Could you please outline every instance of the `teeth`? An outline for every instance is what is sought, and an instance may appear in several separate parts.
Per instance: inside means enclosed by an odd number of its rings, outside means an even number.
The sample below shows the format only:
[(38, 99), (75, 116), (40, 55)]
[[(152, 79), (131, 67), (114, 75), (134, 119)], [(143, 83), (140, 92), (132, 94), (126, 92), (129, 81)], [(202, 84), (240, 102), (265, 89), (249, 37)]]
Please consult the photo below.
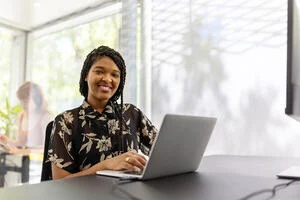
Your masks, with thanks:
[(99, 87), (107, 88), (111, 88), (108, 86), (100, 85), (96, 85)]
[(100, 84), (100, 86), (103, 90), (108, 91), (110, 90), (110, 87), (106, 86), (101, 86)]

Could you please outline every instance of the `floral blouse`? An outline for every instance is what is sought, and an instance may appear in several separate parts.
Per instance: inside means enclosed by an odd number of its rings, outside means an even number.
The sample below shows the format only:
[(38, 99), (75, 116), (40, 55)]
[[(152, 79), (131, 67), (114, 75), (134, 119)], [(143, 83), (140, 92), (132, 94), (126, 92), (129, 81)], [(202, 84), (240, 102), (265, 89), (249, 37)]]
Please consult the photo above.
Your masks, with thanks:
[(157, 129), (153, 126), (146, 116), (136, 107), (130, 104), (124, 104), (123, 109), (123, 137), (120, 133), (120, 121), (117, 112), (116, 106), (120, 106), (110, 102), (108, 103), (102, 113), (100, 113), (92, 108), (85, 100), (80, 107), (66, 111), (56, 117), (54, 121), (50, 139), (48, 154), (49, 160), (61, 168), (71, 173), (75, 173), (87, 169), (100, 162), (118, 155), (124, 151), (138, 150), (139, 149), (147, 155), (157, 133)]

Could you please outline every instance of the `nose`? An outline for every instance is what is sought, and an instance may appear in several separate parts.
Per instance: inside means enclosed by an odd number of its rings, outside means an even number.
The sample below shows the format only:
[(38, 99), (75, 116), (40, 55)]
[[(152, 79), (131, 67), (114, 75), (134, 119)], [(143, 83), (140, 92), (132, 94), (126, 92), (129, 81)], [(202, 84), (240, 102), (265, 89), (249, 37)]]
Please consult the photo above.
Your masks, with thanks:
[(108, 82), (112, 82), (112, 80), (111, 76), (106, 74), (105, 76), (105, 73), (102, 77), (102, 81)]

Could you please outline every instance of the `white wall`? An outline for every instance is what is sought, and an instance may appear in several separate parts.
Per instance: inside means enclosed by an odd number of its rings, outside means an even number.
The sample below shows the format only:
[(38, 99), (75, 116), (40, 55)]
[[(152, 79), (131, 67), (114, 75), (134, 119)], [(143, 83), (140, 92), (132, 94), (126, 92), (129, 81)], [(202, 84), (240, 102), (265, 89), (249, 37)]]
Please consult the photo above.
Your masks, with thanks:
[(31, 13), (30, 26), (36, 27), (34, 26), (36, 26), (58, 18), (66, 15), (75, 11), (81, 10), (96, 3), (103, 1), (104, 0), (75, 0), (77, 1), (71, 0), (28, 0), (28, 1), (31, 6)]
[(68, 14), (85, 8), (89, 6), (93, 5), (102, 1), (103, 0), (79, 0), (75, 1), (69, 0), (8, 0), (0, 0), (0, 22), (17, 27), (23, 29), (28, 30), (32, 29), (32, 28)]
[(29, 27), (29, 19), (30, 15), (29, 10), (30, 5), (28, 4), (28, 0), (0, 0), (0, 23), (2, 23), (16, 27), (18, 27), (24, 29), (28, 29)]

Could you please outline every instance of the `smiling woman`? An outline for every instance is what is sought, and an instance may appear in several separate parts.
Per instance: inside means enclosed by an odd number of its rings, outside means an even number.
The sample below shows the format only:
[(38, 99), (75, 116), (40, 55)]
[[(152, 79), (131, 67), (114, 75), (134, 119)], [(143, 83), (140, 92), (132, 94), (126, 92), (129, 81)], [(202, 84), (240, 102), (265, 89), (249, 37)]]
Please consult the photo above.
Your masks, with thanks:
[[(143, 155), (136, 153), (140, 150), (147, 156), (157, 133), (156, 129), (144, 114), (138, 108), (131, 104), (123, 104), (123, 91), (125, 83), (126, 71), (126, 65), (121, 55), (113, 49), (106, 46), (100, 46), (88, 54), (82, 68), (80, 78), (80, 92), (85, 98), (81, 106), (64, 112), (56, 117), (54, 121), (48, 154), (49, 159), (52, 163), (52, 175), (54, 179), (94, 174), (99, 170), (122, 170), (124, 169), (134, 171), (143, 169), (147, 161)], [(116, 101), (121, 98), (120, 104)]]

